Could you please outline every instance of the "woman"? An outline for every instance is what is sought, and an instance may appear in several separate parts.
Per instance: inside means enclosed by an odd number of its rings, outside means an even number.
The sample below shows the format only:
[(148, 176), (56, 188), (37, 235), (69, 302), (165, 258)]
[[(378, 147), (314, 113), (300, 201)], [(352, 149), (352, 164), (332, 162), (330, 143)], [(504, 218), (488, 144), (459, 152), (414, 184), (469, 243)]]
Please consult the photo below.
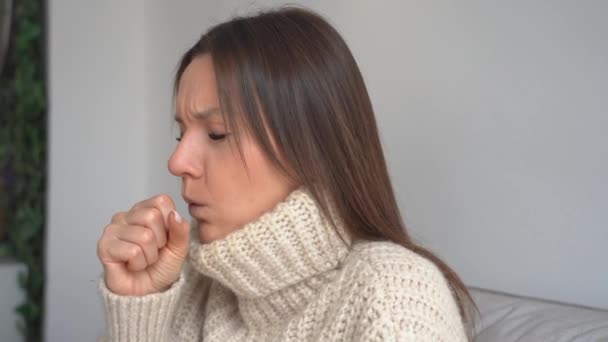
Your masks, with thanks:
[(433, 254), (413, 242), (404, 229), (384, 159), (371, 103), (355, 60), (339, 34), (319, 15), (303, 9), (285, 8), (234, 19), (211, 28), (182, 58), (175, 79), (176, 117), (181, 133), (168, 165), (170, 172), (182, 179), (182, 193), (194, 221), (190, 225), (176, 212), (173, 200), (166, 195), (155, 196), (115, 215), (98, 242), (98, 254), (105, 270), (99, 284), (107, 320), (106, 339), (112, 341), (369, 341), (400, 340), (425, 341), (465, 341), (470, 334), (472, 300), (458, 276)]

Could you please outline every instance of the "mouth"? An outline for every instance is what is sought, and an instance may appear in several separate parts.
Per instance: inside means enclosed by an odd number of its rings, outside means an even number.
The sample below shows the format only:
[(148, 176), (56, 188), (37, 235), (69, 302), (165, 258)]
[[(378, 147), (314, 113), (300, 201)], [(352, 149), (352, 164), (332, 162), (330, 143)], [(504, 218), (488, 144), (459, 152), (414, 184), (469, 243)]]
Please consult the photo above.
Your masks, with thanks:
[(188, 206), (188, 210), (191, 217), (199, 221), (200, 222), (204, 222), (208, 221), (204, 218), (203, 214), (204, 215), (203, 211), (205, 207), (204, 205), (194, 203), (190, 203)]
[(187, 204), (188, 202), (188, 210), (191, 216), (192, 217), (200, 221), (205, 221), (201, 216), (201, 210), (206, 207), (206, 205), (198, 202), (193, 201), (193, 200), (186, 196), (183, 196), (184, 199)]
[(202, 205), (191, 203), (188, 205), (188, 209), (192, 217), (194, 217), (198, 218), (198, 215), (195, 214), (205, 207)]
[(197, 203), (189, 203), (188, 205), (189, 209), (194, 209), (203, 207), (205, 206)]

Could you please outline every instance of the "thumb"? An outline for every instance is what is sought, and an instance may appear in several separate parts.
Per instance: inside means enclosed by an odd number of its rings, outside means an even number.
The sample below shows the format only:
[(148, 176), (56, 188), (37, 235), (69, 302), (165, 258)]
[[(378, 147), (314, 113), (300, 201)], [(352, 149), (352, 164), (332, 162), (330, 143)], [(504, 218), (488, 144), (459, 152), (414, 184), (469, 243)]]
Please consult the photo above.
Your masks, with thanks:
[(187, 256), (189, 248), (190, 234), (190, 223), (184, 220), (176, 210), (174, 210), (168, 214), (168, 236), (166, 248), (168, 248), (177, 258), (183, 259)]

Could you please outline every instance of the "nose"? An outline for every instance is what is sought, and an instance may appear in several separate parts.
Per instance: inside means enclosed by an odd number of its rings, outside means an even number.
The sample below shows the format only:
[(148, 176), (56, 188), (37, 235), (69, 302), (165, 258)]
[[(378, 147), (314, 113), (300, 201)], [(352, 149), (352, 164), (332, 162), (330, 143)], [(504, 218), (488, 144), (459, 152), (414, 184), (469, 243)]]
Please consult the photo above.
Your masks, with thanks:
[(197, 156), (197, 152), (194, 146), (188, 144), (186, 140), (182, 139), (176, 147), (168, 161), (168, 169), (171, 174), (178, 177), (191, 177), (196, 178), (200, 177), (202, 173), (201, 161), (201, 156)]

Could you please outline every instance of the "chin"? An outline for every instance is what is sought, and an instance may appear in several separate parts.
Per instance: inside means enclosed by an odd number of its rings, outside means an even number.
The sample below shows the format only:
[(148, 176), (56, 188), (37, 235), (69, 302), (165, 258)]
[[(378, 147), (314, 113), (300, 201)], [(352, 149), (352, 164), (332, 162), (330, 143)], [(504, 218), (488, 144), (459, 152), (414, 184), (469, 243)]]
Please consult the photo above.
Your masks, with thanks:
[(203, 221), (202, 222), (198, 221), (197, 224), (199, 242), (202, 244), (208, 244), (217, 240), (223, 239), (238, 229), (227, 230), (211, 224), (209, 222)]
[(200, 244), (208, 244), (214, 241), (216, 240), (208, 237), (203, 234), (205, 233), (199, 233), (199, 240)]
[(198, 234), (199, 242), (202, 244), (207, 244), (212, 242), (218, 239), (219, 238), (217, 232), (214, 232), (213, 228), (210, 226), (208, 222), (198, 222)]
[(197, 229), (199, 241), (201, 244), (205, 244), (210, 242), (214, 240), (209, 236), (209, 232), (207, 227), (205, 227), (206, 223), (197, 222)]

